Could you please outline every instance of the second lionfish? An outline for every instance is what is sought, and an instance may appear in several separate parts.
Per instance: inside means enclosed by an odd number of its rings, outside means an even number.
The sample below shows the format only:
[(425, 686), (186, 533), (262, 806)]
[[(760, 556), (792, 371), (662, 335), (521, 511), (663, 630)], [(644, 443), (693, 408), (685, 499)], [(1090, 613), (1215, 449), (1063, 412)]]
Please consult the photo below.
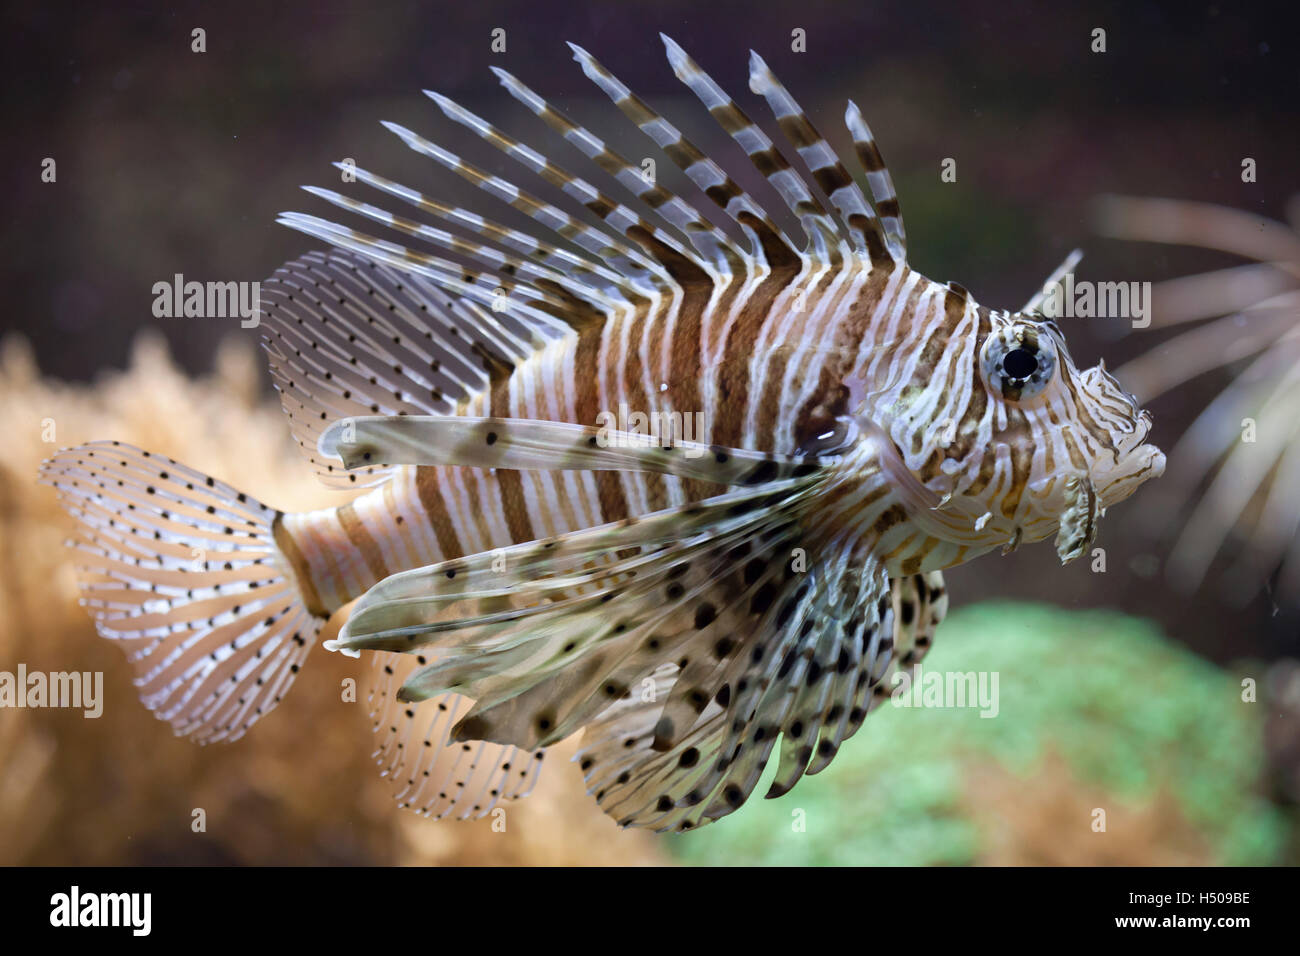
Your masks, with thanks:
[[(676, 195), (506, 71), (494, 70), (507, 92), (612, 181), (600, 188), (439, 94), (428, 93), (443, 113), (564, 194), (564, 209), (402, 127), (384, 124), (412, 149), (533, 221), (526, 232), (356, 167), (355, 180), (423, 214), (416, 220), (324, 188), (309, 192), (388, 231), (389, 239), (298, 212), (279, 220), (336, 248), (285, 264), (263, 288), (265, 344), (295, 439), (327, 482), (371, 489), (336, 508), (287, 514), (172, 460), (111, 441), (61, 451), (43, 469), (80, 525), (80, 582), (100, 632), (126, 649), (144, 702), (179, 733), (205, 741), (237, 738), (283, 698), (328, 617), (359, 597), (333, 648), (372, 652), (378, 759), (403, 805), (434, 816), (474, 817), (530, 789), (547, 748), (582, 729), (578, 762), (598, 803), (622, 825), (687, 830), (732, 812), (746, 801), (775, 754), (774, 797), (826, 767), (903, 671), (925, 656), (947, 605), (941, 569), (1054, 534), (1063, 562), (1088, 549), (1102, 513), (1164, 470), (1164, 455), (1145, 442), (1151, 419), (1102, 367), (1077, 369), (1058, 327), (1031, 310), (1012, 314), (979, 306), (961, 286), (931, 282), (907, 266), (904, 225), (889, 173), (861, 113), (850, 101), (845, 119), (865, 175), (866, 193), (760, 57), (751, 55), (749, 85), (766, 102), (791, 149), (779, 147), (676, 43), (664, 38), (671, 65), (800, 222), (803, 236), (790, 236), (738, 181), (581, 48), (572, 48), (586, 76), (691, 180), (691, 195)], [(621, 406), (658, 421), (702, 421), (692, 441), (609, 428), (608, 413)]]

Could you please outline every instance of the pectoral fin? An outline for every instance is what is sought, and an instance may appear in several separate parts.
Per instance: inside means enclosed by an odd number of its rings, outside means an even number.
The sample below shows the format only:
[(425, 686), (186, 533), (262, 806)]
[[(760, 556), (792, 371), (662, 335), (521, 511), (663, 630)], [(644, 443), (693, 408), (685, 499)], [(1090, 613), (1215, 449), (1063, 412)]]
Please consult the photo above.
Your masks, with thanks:
[(348, 470), (380, 464), (449, 465), (516, 470), (592, 470), (648, 472), (729, 485), (754, 485), (810, 475), (827, 462), (816, 458), (777, 455), (671, 439), (644, 434), (558, 422), (517, 419), (414, 415), (410, 416), (368, 416), (343, 419), (330, 426), (320, 437), (319, 450), (326, 456), (341, 459)]

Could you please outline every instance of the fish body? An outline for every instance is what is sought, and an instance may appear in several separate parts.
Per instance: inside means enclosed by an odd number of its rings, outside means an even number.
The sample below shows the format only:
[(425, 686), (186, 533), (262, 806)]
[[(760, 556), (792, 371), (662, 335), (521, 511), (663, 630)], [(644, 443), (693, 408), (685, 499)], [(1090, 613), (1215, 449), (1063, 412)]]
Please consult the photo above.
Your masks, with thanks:
[(357, 168), (356, 180), (421, 212), (419, 220), (322, 188), (311, 193), (386, 229), (387, 239), (307, 214), (285, 213), (280, 221), (336, 247), (286, 264), (263, 287), (263, 329), (270, 365), (296, 440), (327, 482), (369, 489), (337, 508), (282, 513), (172, 461), (109, 442), (63, 451), (44, 470), (82, 526), (83, 587), (102, 634), (125, 643), (146, 703), (179, 731), (202, 740), (235, 739), (283, 696), (328, 616), (356, 601), (333, 649), (371, 654), (380, 761), (402, 804), (434, 816), (474, 816), (528, 791), (548, 746), (585, 729), (579, 764), (600, 805), (624, 825), (687, 830), (732, 812), (748, 798), (771, 757), (779, 759), (772, 797), (826, 766), (886, 692), (890, 676), (924, 657), (948, 603), (940, 572), (990, 550), (1056, 536), (1062, 561), (1090, 547), (1101, 514), (1163, 468), (1163, 455), (1145, 441), (1151, 420), (1102, 368), (1078, 370), (1053, 322), (979, 306), (962, 287), (930, 281), (907, 266), (903, 220), (888, 172), (855, 105), (844, 116), (868, 185), (864, 191), (760, 58), (750, 59), (750, 89), (764, 97), (796, 158), (788, 157), (673, 41), (664, 38), (671, 66), (760, 171), (805, 231), (796, 241), (727, 172), (578, 47), (582, 69), (716, 207), (713, 215), (665, 189), (505, 71), (495, 71), (508, 92), (630, 194), (629, 206), (437, 93), (429, 94), (444, 113), (562, 192), (590, 215), (579, 217), (401, 127), (386, 123), (408, 146), (534, 220), (529, 234)]

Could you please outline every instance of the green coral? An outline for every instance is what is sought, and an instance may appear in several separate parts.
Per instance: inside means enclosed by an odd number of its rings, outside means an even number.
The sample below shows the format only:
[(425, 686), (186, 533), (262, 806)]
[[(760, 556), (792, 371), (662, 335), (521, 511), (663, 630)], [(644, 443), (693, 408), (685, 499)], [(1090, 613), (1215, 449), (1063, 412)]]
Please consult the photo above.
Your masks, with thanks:
[[(973, 863), (979, 858), (980, 832), (964, 808), (964, 782), (972, 759), (993, 761), (1015, 775), (1030, 775), (1049, 750), (1060, 755), (1080, 781), (1137, 804), (1162, 789), (1173, 796), (1184, 818), (1203, 836), (1217, 863), (1274, 864), (1288, 835), (1288, 819), (1258, 792), (1263, 761), (1260, 706), (1242, 703), (1239, 680), (1167, 640), (1152, 623), (1109, 611), (1070, 611), (1046, 605), (994, 602), (956, 609), (944, 623), (926, 665), (931, 671), (998, 672), (999, 715), (981, 719), (978, 708), (956, 709), (879, 707), (823, 774), (802, 780), (793, 792), (778, 801), (752, 800), (737, 813), (705, 829), (665, 840), (671, 853), (691, 863), (815, 865), (920, 865)], [(755, 791), (765, 793), (773, 767)]]

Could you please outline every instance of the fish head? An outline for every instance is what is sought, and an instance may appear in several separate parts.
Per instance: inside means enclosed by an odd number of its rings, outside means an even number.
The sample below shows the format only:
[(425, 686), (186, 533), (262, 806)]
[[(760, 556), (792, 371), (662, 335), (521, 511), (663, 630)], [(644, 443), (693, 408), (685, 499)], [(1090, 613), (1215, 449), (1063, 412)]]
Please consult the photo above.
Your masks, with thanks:
[[(1102, 365), (1081, 369), (1073, 362), (1059, 326), (1035, 313), (1006, 313), (976, 307), (939, 347), (923, 350), (905, 380), (878, 389), (875, 401), (865, 403), (866, 414), (881, 423), (903, 483), (911, 482), (913, 504), (929, 494), (930, 509), (945, 512), (951, 540), (978, 551), (1057, 535), (1057, 550), (1063, 562), (1075, 559), (1090, 546), (1101, 513), (1133, 494), (1142, 483), (1163, 473), (1166, 456), (1147, 440), (1153, 419)], [(922, 368), (929, 352), (932, 367)]]

